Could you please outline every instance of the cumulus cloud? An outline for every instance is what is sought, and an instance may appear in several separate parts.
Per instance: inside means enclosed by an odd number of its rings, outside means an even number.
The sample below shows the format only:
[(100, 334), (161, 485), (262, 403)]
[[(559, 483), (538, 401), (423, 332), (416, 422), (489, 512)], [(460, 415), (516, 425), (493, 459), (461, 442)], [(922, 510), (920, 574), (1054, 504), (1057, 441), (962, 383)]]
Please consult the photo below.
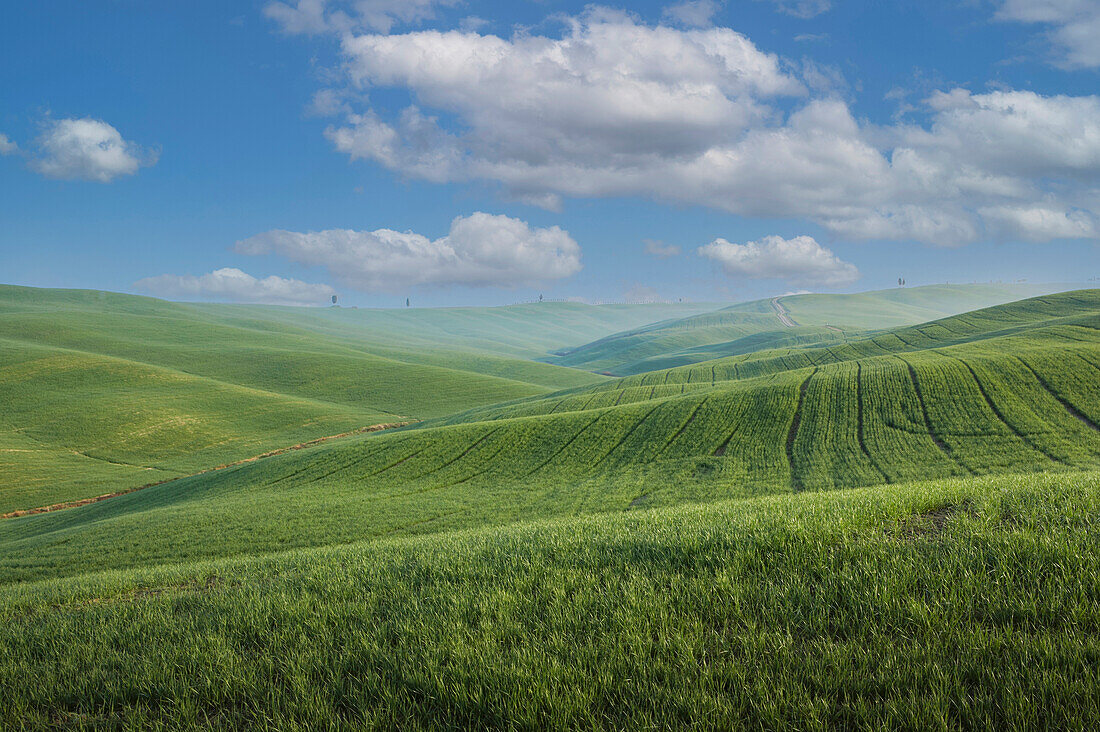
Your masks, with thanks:
[(1004, 0), (997, 13), (997, 17), (1003, 20), (1046, 25), (1048, 29), (1046, 35), (1054, 50), (1056, 63), (1069, 68), (1100, 68), (1100, 45), (1097, 41), (1100, 36), (1100, 4), (1094, 0)]
[(285, 33), (313, 35), (330, 32), (345, 33), (360, 30), (373, 30), (387, 32), (396, 24), (417, 22), (433, 18), (437, 7), (455, 6), (459, 0), (299, 0), (287, 2), (277, 1), (269, 2), (264, 8), (264, 13), (278, 24)]
[(648, 26), (625, 14), (597, 8), (568, 19), (561, 37), (520, 33), (510, 38), (460, 31), (345, 35), (342, 41), (348, 98), (383, 87), (408, 91), (413, 103), (395, 116), (353, 104), (325, 133), (337, 149), (353, 158), (377, 163), (406, 177), (437, 182), (497, 181), (509, 197), (556, 211), (564, 198), (636, 196), (680, 204), (709, 206), (743, 216), (806, 219), (847, 238), (916, 240), (954, 246), (1008, 231), (1004, 209), (1046, 209), (1071, 223), (1018, 228), (1028, 239), (1048, 230), (1052, 237), (1087, 231), (1100, 206), (1094, 180), (1100, 175), (1100, 96), (1047, 96), (1007, 89), (978, 94), (959, 89), (938, 92), (921, 103), (928, 123), (881, 127), (859, 122), (837, 92), (844, 82), (830, 69), (807, 63), (792, 68), (731, 29)]
[(223, 268), (200, 276), (188, 275), (163, 275), (142, 279), (135, 283), (135, 288), (159, 297), (286, 305), (326, 305), (335, 291), (330, 285), (309, 283), (303, 281), (272, 276), (264, 278), (256, 278), (236, 268)]
[(738, 244), (719, 238), (697, 250), (698, 254), (718, 263), (728, 276), (755, 279), (780, 279), (796, 286), (818, 285), (836, 287), (852, 284), (861, 276), (858, 269), (850, 263), (842, 261), (830, 250), (822, 246), (813, 237), (801, 236), (787, 239), (777, 236), (768, 236), (756, 241)]
[(703, 27), (710, 26), (713, 22), (714, 15), (718, 12), (721, 6), (717, 0), (683, 0), (664, 9), (662, 16), (665, 20), (689, 27)]
[(679, 255), (681, 252), (681, 247), (674, 245), (669, 245), (659, 240), (649, 239), (643, 240), (645, 254), (659, 258), (667, 258)]
[(454, 218), (447, 235), (433, 240), (416, 233), (381, 229), (373, 231), (333, 230), (303, 233), (274, 230), (237, 242), (236, 252), (253, 255), (276, 254), (306, 265), (325, 267), (336, 280), (349, 287), (365, 291), (390, 291), (418, 285), (461, 285), (477, 287), (514, 287), (567, 277), (581, 270), (581, 250), (571, 236), (559, 227), (531, 228), (526, 222), (505, 216), (478, 212), (469, 216)]
[(31, 167), (45, 177), (72, 180), (85, 180), (106, 183), (120, 177), (136, 173), (140, 167), (156, 163), (156, 154), (123, 139), (119, 131), (106, 122), (90, 118), (53, 120), (38, 141), (38, 154), (31, 162)]
[[(587, 168), (599, 176), (613, 178), (665, 160), (702, 155), (716, 140), (729, 142), (773, 113), (757, 99), (804, 93), (803, 85), (782, 71), (777, 56), (761, 53), (747, 38), (728, 29), (683, 30), (638, 25), (627, 17), (604, 11), (593, 11), (574, 21), (563, 39), (520, 34), (510, 40), (475, 33), (426, 31), (401, 35), (364, 35), (344, 38), (348, 77), (357, 88), (397, 87), (410, 89), (419, 104), (404, 111), (396, 121), (385, 120), (372, 112), (349, 116), (346, 124), (327, 133), (339, 149), (354, 157), (372, 160), (417, 177), (448, 180), (478, 178), (504, 179), (517, 195), (559, 193), (546, 190), (545, 179), (571, 167)], [(466, 128), (461, 134), (448, 131), (426, 107), (454, 116)]]
[(7, 155), (15, 153), (18, 149), (18, 145), (4, 134), (0, 133), (0, 155)]

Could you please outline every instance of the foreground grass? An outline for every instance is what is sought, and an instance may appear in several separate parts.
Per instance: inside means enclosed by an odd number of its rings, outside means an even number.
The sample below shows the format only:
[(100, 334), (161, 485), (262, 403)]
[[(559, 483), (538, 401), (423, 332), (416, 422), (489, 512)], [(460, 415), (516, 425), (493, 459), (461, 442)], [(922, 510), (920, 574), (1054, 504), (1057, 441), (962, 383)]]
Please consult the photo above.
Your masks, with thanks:
[(0, 599), (0, 727), (248, 726), (286, 730), (346, 725), (417, 728), (574, 726), (596, 728), (712, 727), (1083, 728), (1100, 720), (1100, 473), (984, 478), (767, 498), (300, 551), (260, 558), (102, 574), (4, 587)]

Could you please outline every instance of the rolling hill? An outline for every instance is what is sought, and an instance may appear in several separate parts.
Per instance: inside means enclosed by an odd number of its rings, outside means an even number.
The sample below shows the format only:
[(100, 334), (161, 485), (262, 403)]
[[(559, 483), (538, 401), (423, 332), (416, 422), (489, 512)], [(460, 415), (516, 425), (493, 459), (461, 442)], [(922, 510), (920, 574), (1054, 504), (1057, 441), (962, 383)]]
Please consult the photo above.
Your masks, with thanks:
[[(790, 725), (881, 728), (1085, 726), (1098, 717), (1100, 599), (1100, 289), (1030, 298), (920, 323), (784, 341), (747, 333), (743, 352), (613, 379), (518, 358), (568, 335), (530, 336), (487, 327), (482, 351), (433, 349), (401, 341), (345, 312), (194, 306), (76, 293), (74, 305), (19, 303), (0, 326), (0, 386), (6, 406), (0, 443), (9, 504), (197, 472), (217, 461), (354, 429), (403, 405), (424, 421), (375, 433), (349, 435), (68, 509), (0, 521), (0, 727), (273, 727), (455, 728), (464, 726), (642, 728), (678, 723), (730, 728)], [(835, 328), (827, 299), (784, 309), (799, 328)], [(650, 360), (682, 357), (684, 343), (664, 321), (649, 329)], [(693, 318), (702, 330), (730, 328), (724, 311)]]
[(1044, 285), (935, 285), (843, 295), (794, 295), (733, 305), (716, 311), (653, 324), (604, 337), (589, 344), (559, 352), (550, 362), (607, 374), (623, 376), (769, 349), (841, 342), (866, 336), (867, 332), (937, 320), (947, 316), (1062, 290), (1068, 288)]
[(838, 346), (763, 353), (640, 375), (465, 413), (412, 428), (338, 441), (209, 474), (178, 480), (80, 509), (0, 522), (0, 581), (265, 552), (398, 534), (432, 533), (522, 520), (621, 511), (694, 502), (987, 474), (1093, 469), (1100, 465), (1100, 290), (1054, 295), (987, 309)]
[(53, 290), (0, 286), (0, 401), (6, 408), (0, 416), (0, 514), (118, 491), (228, 463), (279, 448), (372, 425), (443, 416), (462, 409), (601, 381), (601, 377), (516, 356), (567, 344), (700, 306), (589, 306), (559, 302), (500, 308), (469, 308), (424, 312), (195, 305), (93, 291)]
[(914, 728), (1081, 729), (1100, 717), (1097, 666), (1100, 644), (1100, 474), (978, 478), (725, 502), (346, 545), (0, 587), (0, 724), (7, 728), (319, 728), (323, 727), (449, 729), (466, 727), (636, 729), (683, 725), (722, 728)]

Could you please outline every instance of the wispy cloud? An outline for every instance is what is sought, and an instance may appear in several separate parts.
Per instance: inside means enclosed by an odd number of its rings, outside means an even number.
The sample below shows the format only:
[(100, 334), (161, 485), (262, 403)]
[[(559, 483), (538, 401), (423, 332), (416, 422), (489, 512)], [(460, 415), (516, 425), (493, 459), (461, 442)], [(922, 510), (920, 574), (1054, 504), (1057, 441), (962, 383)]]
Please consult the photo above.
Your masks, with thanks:
[(264, 8), (264, 14), (276, 22), (285, 33), (313, 35), (332, 32), (339, 33), (366, 30), (388, 32), (397, 24), (417, 22), (433, 18), (437, 8), (457, 5), (460, 0), (291, 0), (269, 2)]
[(714, 17), (721, 7), (721, 3), (716, 0), (684, 0), (667, 7), (663, 10), (662, 17), (667, 21), (689, 27), (706, 27), (713, 24)]
[(1070, 68), (1100, 68), (1100, 3), (1095, 0), (1005, 0), (997, 12), (997, 17), (1002, 20), (1045, 25), (1048, 29), (1046, 36), (1052, 47), (1056, 64)]
[(331, 286), (272, 276), (264, 278), (256, 278), (236, 268), (223, 268), (203, 275), (162, 275), (143, 279), (133, 284), (136, 289), (159, 297), (285, 305), (326, 305), (335, 291)]
[(662, 241), (650, 239), (643, 240), (645, 254), (659, 258), (669, 258), (681, 254), (681, 247), (667, 244)]

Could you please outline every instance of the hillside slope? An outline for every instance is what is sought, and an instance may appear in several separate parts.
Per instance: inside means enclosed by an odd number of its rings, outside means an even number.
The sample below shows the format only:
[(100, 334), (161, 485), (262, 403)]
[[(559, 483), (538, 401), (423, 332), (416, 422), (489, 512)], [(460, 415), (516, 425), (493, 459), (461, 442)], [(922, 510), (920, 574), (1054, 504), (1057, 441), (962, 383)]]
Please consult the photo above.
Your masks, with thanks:
[[(600, 376), (503, 354), (565, 343), (574, 325), (582, 335), (605, 333), (646, 318), (691, 310), (669, 306), (614, 306), (606, 309), (566, 304), (439, 311), (372, 311), (179, 304), (143, 297), (97, 292), (0, 286), (0, 458), (0, 513), (87, 498), (205, 469), (279, 448), (380, 423), (437, 417), (465, 409), (602, 381)], [(468, 343), (455, 350), (473, 330), (490, 349), (481, 352)], [(534, 335), (549, 321), (559, 322), (550, 332)]]
[(715, 311), (617, 333), (579, 347), (560, 352), (549, 362), (620, 376), (658, 370), (762, 350), (839, 342), (865, 337), (865, 332), (921, 323), (964, 312), (1066, 289), (1058, 286), (1030, 285), (972, 285), (921, 286), (845, 295), (796, 295), (738, 304)]
[(217, 562), (0, 587), (0, 727), (279, 728), (455, 729), (468, 727), (634, 729), (704, 726), (726, 729), (786, 727), (892, 729), (1088, 729), (1100, 719), (1100, 644), (1100, 474), (955, 480), (724, 503), (539, 523), (409, 540), (394, 539)]
[[(618, 511), (678, 503), (992, 473), (1062, 471), (1100, 467), (1100, 291), (1082, 291), (1002, 306), (832, 349), (809, 349), (748, 363), (737, 359), (625, 378), (577, 392), (466, 413), (458, 422), (355, 438), (208, 475), (184, 479), (77, 510), (0, 522), (0, 581), (264, 551), (389, 535), (434, 532), (531, 518)], [(908, 341), (924, 332), (928, 348)]]

